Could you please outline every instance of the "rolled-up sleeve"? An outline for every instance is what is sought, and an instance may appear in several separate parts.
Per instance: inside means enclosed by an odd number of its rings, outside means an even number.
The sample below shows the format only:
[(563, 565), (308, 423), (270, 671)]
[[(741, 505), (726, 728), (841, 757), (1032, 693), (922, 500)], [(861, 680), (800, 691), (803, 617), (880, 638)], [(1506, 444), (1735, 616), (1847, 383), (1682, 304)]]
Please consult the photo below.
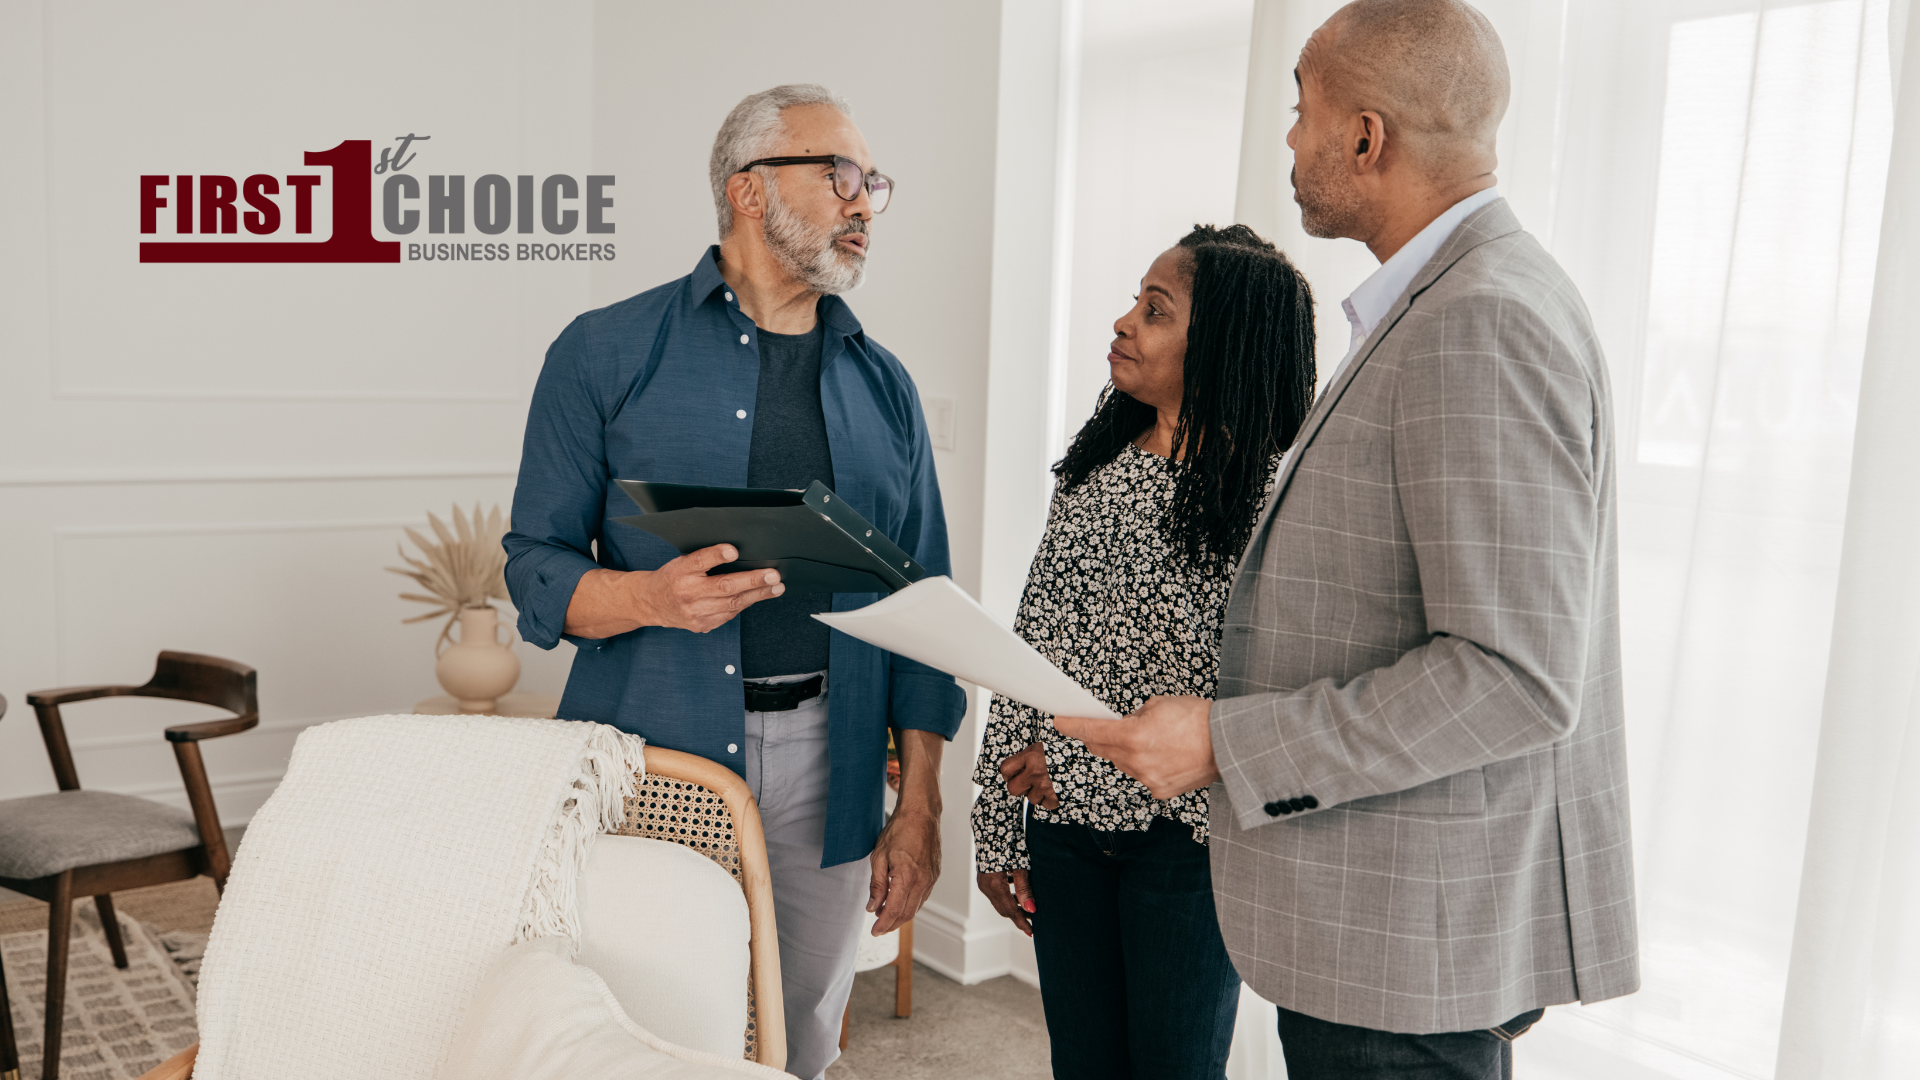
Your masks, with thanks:
[[(951, 567), (944, 513), (928, 431), (916, 391), (908, 384), (912, 422), (912, 441), (909, 503), (897, 543), (932, 574), (951, 574)], [(965, 715), (966, 695), (952, 676), (897, 654), (890, 654), (889, 722), (892, 727), (931, 731), (951, 742)]]
[(573, 321), (550, 346), (532, 398), (512, 510), (511, 529), (502, 540), (508, 557), (505, 573), (511, 598), (519, 612), (518, 628), (522, 638), (543, 649), (553, 649), (563, 635), (567, 610), (581, 576), (596, 566), (592, 544), (600, 535), (608, 474), (603, 410), (589, 378), (587, 332), (581, 320)]
[(893, 727), (935, 732), (949, 742), (954, 737), (964, 716), (966, 701), (965, 693), (951, 676), (895, 654), (891, 663), (889, 697), (889, 715)]

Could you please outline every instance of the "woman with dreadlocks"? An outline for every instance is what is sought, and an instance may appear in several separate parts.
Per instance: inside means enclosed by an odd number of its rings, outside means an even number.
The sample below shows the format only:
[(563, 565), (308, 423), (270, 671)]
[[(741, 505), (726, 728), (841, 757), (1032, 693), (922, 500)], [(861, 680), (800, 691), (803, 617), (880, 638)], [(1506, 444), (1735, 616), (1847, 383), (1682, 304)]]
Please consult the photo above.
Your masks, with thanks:
[[(1060, 462), (1045, 535), (1031, 568), (1014, 629), (1050, 660), (1123, 716), (1157, 695), (1214, 695), (1223, 610), (1236, 564), (1249, 539), (1276, 469), (1311, 404), (1315, 378), (1313, 308), (1308, 285), (1282, 253), (1247, 227), (1198, 227), (1151, 263), (1132, 308), (1115, 323), (1110, 386)], [(996, 695), (974, 779), (985, 788), (972, 811), (979, 886), (1001, 914), (1034, 939), (1056, 1078), (1218, 1079), (1224, 1075), (1240, 986), (1216, 922), (1208, 856), (1208, 792), (1204, 789), (1166, 801), (1053, 728), (1050, 716)]]

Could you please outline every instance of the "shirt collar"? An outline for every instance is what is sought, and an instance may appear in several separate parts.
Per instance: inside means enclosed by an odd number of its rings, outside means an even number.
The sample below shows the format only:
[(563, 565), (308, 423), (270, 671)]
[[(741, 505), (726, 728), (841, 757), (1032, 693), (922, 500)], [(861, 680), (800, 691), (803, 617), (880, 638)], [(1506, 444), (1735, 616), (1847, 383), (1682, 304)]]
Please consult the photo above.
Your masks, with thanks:
[[(709, 246), (691, 274), (692, 294), (700, 304), (715, 297), (725, 284), (718, 267), (720, 254), (719, 245)], [(817, 312), (822, 322), (835, 331), (850, 336), (862, 334), (863, 327), (842, 298), (833, 294), (822, 298)], [(738, 302), (730, 297), (724, 301), (731, 310), (738, 311)]]
[(708, 247), (694, 268), (691, 277), (694, 296), (702, 302), (725, 283), (718, 268), (719, 256), (719, 246), (715, 244)]
[(1497, 187), (1489, 187), (1458, 202), (1434, 220), (1368, 277), (1342, 304), (1355, 333), (1356, 343), (1371, 333), (1391, 310), (1395, 302), (1410, 287), (1422, 268), (1435, 256), (1464, 219), (1500, 197)]

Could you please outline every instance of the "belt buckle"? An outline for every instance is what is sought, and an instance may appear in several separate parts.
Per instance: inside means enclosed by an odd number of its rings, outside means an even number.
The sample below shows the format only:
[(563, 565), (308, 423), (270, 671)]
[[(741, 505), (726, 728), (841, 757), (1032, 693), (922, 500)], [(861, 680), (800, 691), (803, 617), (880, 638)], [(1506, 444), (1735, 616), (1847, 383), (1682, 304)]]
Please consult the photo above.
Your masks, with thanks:
[(799, 682), (771, 685), (742, 682), (745, 707), (750, 711), (763, 712), (790, 711), (797, 708), (799, 704), (819, 694), (823, 681), (819, 675)]

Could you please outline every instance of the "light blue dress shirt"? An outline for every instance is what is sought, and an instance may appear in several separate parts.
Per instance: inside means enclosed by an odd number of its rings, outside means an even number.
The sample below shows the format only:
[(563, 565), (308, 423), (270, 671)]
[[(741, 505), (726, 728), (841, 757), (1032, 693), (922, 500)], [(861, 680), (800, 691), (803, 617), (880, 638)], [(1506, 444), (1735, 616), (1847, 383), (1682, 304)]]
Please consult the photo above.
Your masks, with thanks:
[(1351, 328), (1350, 347), (1325, 384), (1332, 385), (1402, 294), (1409, 288), (1421, 270), (1439, 251), (1462, 221), (1474, 212), (1500, 198), (1497, 188), (1489, 187), (1458, 202), (1434, 220), (1368, 277), (1342, 304)]

